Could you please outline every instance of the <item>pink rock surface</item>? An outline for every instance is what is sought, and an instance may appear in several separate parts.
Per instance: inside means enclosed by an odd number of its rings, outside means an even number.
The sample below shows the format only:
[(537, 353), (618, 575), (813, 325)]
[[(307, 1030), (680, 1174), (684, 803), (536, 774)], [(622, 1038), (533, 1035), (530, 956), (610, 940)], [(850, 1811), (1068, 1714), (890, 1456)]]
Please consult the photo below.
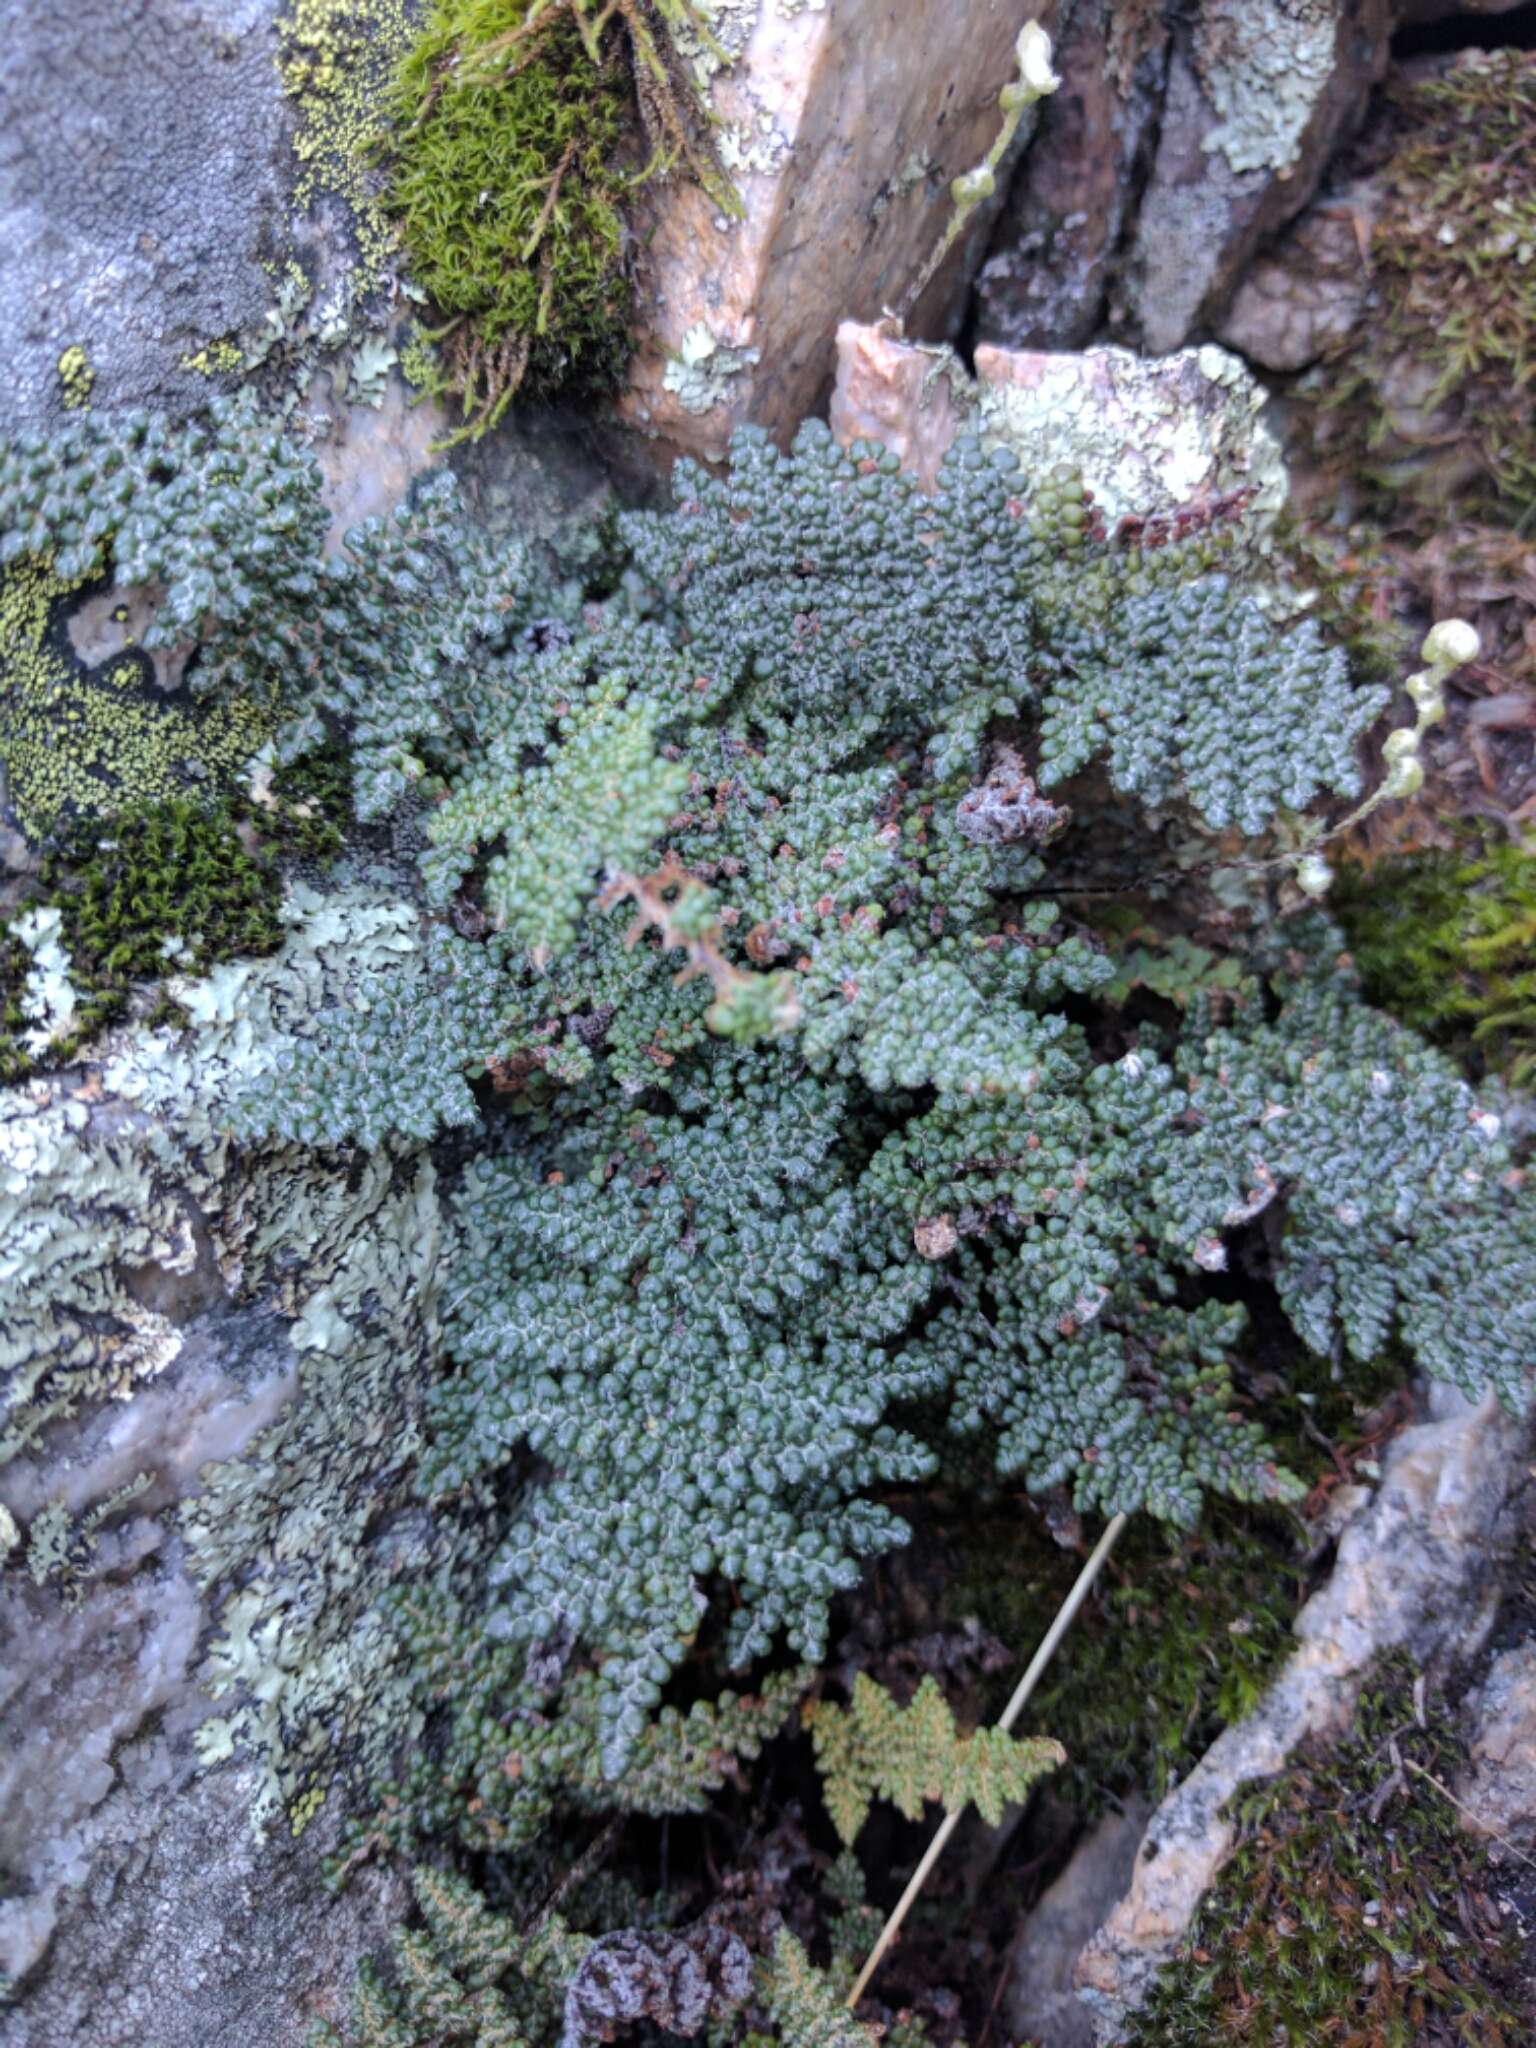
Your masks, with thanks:
[[(840, 316), (877, 320), (917, 276), (950, 217), (950, 181), (985, 157), (999, 127), (998, 94), (1015, 69), (1015, 38), (1031, 17), (1053, 32), (1061, 0), (838, 0), (832, 6), (763, 0), (745, 49), (713, 87), (730, 161), (732, 135), (750, 139), (753, 158), (776, 157), (777, 168), (733, 168), (746, 215), (732, 223), (697, 185), (681, 178), (655, 190), (638, 233), (647, 256), (640, 301), (641, 344), (618, 414), (627, 424), (659, 439), (663, 458), (678, 450), (718, 460), (736, 423), (759, 422), (781, 439), (824, 401), (834, 368), (834, 336)], [(996, 210), (983, 204), (907, 322), (913, 333), (940, 336), (952, 331)], [(710, 336), (725, 374), (688, 381), (678, 375), (686, 341)]]

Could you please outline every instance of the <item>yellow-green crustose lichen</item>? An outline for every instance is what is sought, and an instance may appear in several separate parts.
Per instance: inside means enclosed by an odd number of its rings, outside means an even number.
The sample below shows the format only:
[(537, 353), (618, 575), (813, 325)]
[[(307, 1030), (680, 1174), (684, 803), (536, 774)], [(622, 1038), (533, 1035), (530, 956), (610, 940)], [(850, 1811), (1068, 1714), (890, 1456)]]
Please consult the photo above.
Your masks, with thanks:
[(418, 10), (410, 0), (297, 0), (280, 26), (282, 46), (279, 67), (285, 92), (295, 105), (299, 122), (293, 146), (301, 168), (293, 196), (300, 210), (323, 200), (341, 200), (349, 212), (358, 250), (352, 297), (361, 298), (384, 282), (395, 257), (396, 234), (379, 201), (377, 176), (368, 168), (367, 153), (379, 130), (382, 91), (393, 69), (409, 47)]
[(83, 347), (74, 343), (63, 351), (57, 364), (64, 406), (71, 410), (85, 409), (89, 404), (95, 380), (95, 371)]
[(26, 837), (42, 838), (68, 813), (103, 816), (185, 791), (211, 791), (233, 776), (271, 732), (270, 714), (244, 699), (195, 701), (167, 695), (147, 680), (147, 662), (130, 653), (92, 672), (70, 653), (62, 620), (76, 589), (55, 574), (45, 559), (23, 558), (0, 576), (0, 702), (5, 718), (0, 747), (9, 805)]
[[(216, 796), (275, 728), (285, 688), (278, 668), (313, 606), (326, 517), (316, 466), (262, 419), (249, 399), (214, 401), (205, 417), (178, 425), (148, 414), (79, 415), (55, 431), (0, 440), (0, 751), (9, 809), (29, 838), (44, 837), (69, 813), (99, 816), (181, 795)], [(114, 591), (139, 643), (129, 650), (121, 633), (92, 667)]]
[(247, 353), (236, 339), (225, 337), (205, 344), (201, 349), (183, 356), (180, 361), (180, 368), (209, 376), (234, 373), (244, 366)]

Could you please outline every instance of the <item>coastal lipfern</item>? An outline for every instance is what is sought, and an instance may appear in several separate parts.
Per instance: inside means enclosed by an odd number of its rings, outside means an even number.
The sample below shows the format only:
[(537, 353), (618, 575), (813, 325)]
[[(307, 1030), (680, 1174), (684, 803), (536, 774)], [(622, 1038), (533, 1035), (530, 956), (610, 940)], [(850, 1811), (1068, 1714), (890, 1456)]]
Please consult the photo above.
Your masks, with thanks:
[[(1049, 885), (1095, 827), (1024, 787), (1032, 750), (1043, 782), (1096, 754), (1120, 788), (1195, 833), (1258, 833), (1323, 790), (1354, 791), (1353, 741), (1380, 708), (1309, 629), (1276, 633), (1201, 540), (1153, 553), (1028, 516), (1029, 484), (1012, 461), (960, 446), (927, 498), (879, 451), (806, 428), (788, 457), (747, 433), (723, 478), (680, 465), (675, 509), (621, 520), (634, 571), (614, 600), (545, 631), (523, 617), (440, 683), (417, 737), (428, 900), (479, 915), (486, 999), (472, 1012), (426, 955), (394, 1033), (425, 1070), (450, 1055), (512, 1109), (459, 1178), (445, 1376), (429, 1397), (419, 1488), (444, 1512), (517, 1482), (489, 1564), (488, 1626), (507, 1645), (574, 1644), (597, 1658), (592, 1729), (615, 1786), (715, 1604), (738, 1667), (780, 1646), (819, 1660), (832, 1597), (906, 1532), (887, 1496), (933, 1471), (935, 1423), (990, 1440), (999, 1468), (1093, 1508), (1193, 1521), (1206, 1489), (1257, 1501), (1294, 1492), (1240, 1392), (1247, 1311), (1220, 1279), (1241, 1240), (1310, 1346), (1368, 1352), (1399, 1336), (1440, 1376), (1520, 1394), (1533, 1317), (1530, 1210), (1508, 1175), (1498, 1124), (1444, 1060), (1358, 1002), (1336, 934), (1316, 917), (1230, 945), (1235, 967), (1162, 1021), (1122, 1008), (1117, 960)], [(341, 1091), (305, 1131), (330, 1143), (408, 1116), (384, 1084), (365, 1128)], [(279, 1060), (241, 1117), (279, 1129), (311, 1072)]]
[[(451, 1132), (431, 1170), (448, 1203), (431, 1371), (410, 1363), (410, 1431), (391, 1436), (390, 1500), (416, 1499), (402, 1576), (483, 1625), (484, 1654), (560, 1662), (572, 1743), (535, 1798), (492, 1803), (485, 1830), (600, 1799), (585, 1773), (595, 1760), (615, 1800), (664, 1721), (665, 1690), (705, 1636), (738, 1668), (782, 1649), (822, 1657), (831, 1600), (906, 1532), (892, 1494), (924, 1483), (944, 1430), (985, 1438), (1000, 1469), (1091, 1508), (1193, 1520), (1205, 1489), (1260, 1500), (1294, 1490), (1244, 1403), (1245, 1306), (1223, 1275), (1237, 1254), (1310, 1347), (1361, 1357), (1397, 1337), (1438, 1377), (1522, 1394), (1534, 1315), (1532, 1218), (1493, 1111), (1415, 1037), (1362, 1006), (1325, 922), (1226, 924), (1225, 962), (1159, 1007), (1075, 906), (1082, 853), (1194, 852), (1219, 828), (1285, 851), (1295, 806), (1356, 785), (1353, 743), (1379, 708), (1310, 632), (1265, 629), (1207, 532), (1158, 550), (1093, 538), (1009, 459), (959, 446), (929, 498), (881, 451), (806, 428), (788, 456), (746, 433), (723, 477), (682, 465), (673, 510), (625, 515), (606, 600), (581, 603), (529, 548), (468, 529), (444, 484), (323, 556), (317, 473), (237, 407), (194, 429), (72, 427), (58, 449), (27, 445), (0, 474), (16, 549), (160, 578), (210, 492), (230, 564), (214, 598), (194, 578), (163, 613), (197, 683), (268, 703), (288, 756), (348, 746), (356, 810), (420, 853), (419, 884), (356, 969), (241, 1018), (260, 982), (241, 969), (182, 994), (192, 1019), (262, 1039), (219, 1105), (220, 1131), (364, 1159), (393, 1180)], [(229, 1683), (264, 1674), (274, 1582), (256, 1493), (247, 1513), (199, 1529), (210, 1570), (231, 1580)], [(348, 1583), (348, 1636), (397, 1681), (414, 1654), (363, 1579)], [(1040, 793), (1065, 767), (1097, 760), (1122, 792), (1110, 809)], [(282, 1742), (296, 1720), (249, 1708), (229, 1719), (226, 1741)], [(347, 1333), (318, 1307), (302, 1333), (318, 1359)], [(307, 1699), (342, 1700), (353, 1664), (342, 1654)], [(433, 1832), (448, 1809), (417, 1790), (408, 1831)], [(316, 933), (350, 931), (316, 896), (303, 911)], [(319, 1771), (288, 1763), (274, 1782), (312, 1787)], [(294, 1430), (330, 1427), (306, 1401)]]
[(856, 1676), (849, 1706), (819, 1700), (808, 1714), (827, 1809), (845, 1845), (855, 1841), (876, 1798), (887, 1800), (908, 1820), (920, 1820), (925, 1802), (936, 1801), (952, 1814), (973, 1803), (984, 1820), (995, 1828), (1007, 1803), (1025, 1800), (1036, 1781), (1066, 1759), (1060, 1745), (1044, 1737), (1016, 1738), (996, 1727), (962, 1734), (934, 1677), (926, 1675), (911, 1700), (902, 1706), (864, 1672)]

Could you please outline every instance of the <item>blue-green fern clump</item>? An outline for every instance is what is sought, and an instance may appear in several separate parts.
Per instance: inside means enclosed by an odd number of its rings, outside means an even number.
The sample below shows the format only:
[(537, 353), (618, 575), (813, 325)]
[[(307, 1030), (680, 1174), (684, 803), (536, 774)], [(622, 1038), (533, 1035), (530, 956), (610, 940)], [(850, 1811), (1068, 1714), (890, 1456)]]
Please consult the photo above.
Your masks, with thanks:
[[(1247, 1320), (1227, 1273), (1239, 1244), (1311, 1348), (1365, 1360), (1395, 1334), (1439, 1377), (1520, 1397), (1536, 1318), (1533, 1212), (1507, 1177), (1498, 1125), (1444, 1060), (1358, 1000), (1335, 932), (1315, 914), (1231, 947), (1239, 967), (1175, 1014), (1111, 999), (1120, 968), (1051, 882), (1097, 827), (1038, 794), (1095, 760), (1116, 792), (1228, 848), (1235, 829), (1274, 851), (1295, 808), (1359, 788), (1354, 746), (1381, 706), (1310, 629), (1279, 634), (1232, 578), (1213, 534), (1156, 554), (1087, 539), (1067, 489), (962, 445), (927, 498), (875, 447), (841, 450), (811, 426), (788, 456), (746, 433), (721, 479), (681, 465), (674, 509), (622, 521), (632, 564), (607, 602), (553, 612), (525, 556), (488, 548), (434, 579), (411, 524), (392, 529), (321, 625), (306, 714), (353, 725), (367, 810), (406, 790), (425, 810), (424, 898), (445, 931), (396, 989), (335, 1012), (234, 1111), (243, 1128), (368, 1145), (486, 1119), (455, 1199), (460, 1249), (446, 1299), (447, 1371), (429, 1394), (418, 1486), (444, 1513), (506, 1500), (481, 1596), (488, 1637), (536, 1658), (559, 1643), (596, 1672), (590, 1724), (610, 1776), (630, 1768), (674, 1673), (703, 1640), (739, 1667), (780, 1649), (820, 1659), (831, 1601), (905, 1531), (889, 1497), (934, 1470), (934, 1418), (990, 1441), (1000, 1468), (1091, 1508), (1192, 1520), (1205, 1490), (1256, 1500), (1292, 1491), (1233, 1379)], [(383, 597), (402, 569), (416, 591), (398, 618)]]

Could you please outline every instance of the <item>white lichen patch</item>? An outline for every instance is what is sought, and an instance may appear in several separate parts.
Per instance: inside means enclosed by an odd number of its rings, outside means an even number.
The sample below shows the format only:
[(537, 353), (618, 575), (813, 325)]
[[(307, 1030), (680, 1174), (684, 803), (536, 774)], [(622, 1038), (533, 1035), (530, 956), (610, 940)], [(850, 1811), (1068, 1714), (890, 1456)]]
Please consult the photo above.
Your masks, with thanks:
[(715, 90), (725, 76), (731, 76), (764, 16), (781, 21), (826, 11), (830, 0), (697, 0), (698, 12), (707, 33), (682, 24), (671, 27), (672, 36), (710, 107), (717, 124), (713, 140), (723, 169), (734, 180), (747, 173), (777, 176), (789, 159), (793, 148), (771, 110), (762, 106), (748, 88), (734, 90), (727, 106)]
[(691, 68), (701, 89), (707, 93), (720, 73), (736, 61), (744, 51), (761, 14), (765, 0), (698, 0), (697, 10), (708, 31), (705, 35), (682, 23), (670, 28), (678, 49)]
[(976, 403), (985, 443), (1012, 449), (1030, 472), (1041, 473), (1063, 464), (1078, 472), (1108, 523), (1131, 516), (1143, 518), (1231, 493), (1243, 493), (1240, 515), (1245, 535), (1260, 540), (1269, 533), (1285, 497), (1286, 477), (1280, 447), (1263, 421), (1264, 391), (1239, 360), (1217, 348), (1207, 347), (1151, 360), (1115, 347), (1061, 355), (978, 351), (982, 377)]
[(1194, 43), (1195, 63), (1204, 91), (1222, 120), (1203, 140), (1202, 146), (1207, 153), (1220, 153), (1236, 173), (1270, 169), (1283, 175), (1296, 164), (1303, 136), (1334, 69), (1340, 14), (1338, 0), (1212, 0), (1200, 12)]
[(61, 937), (62, 915), (57, 906), (45, 905), (28, 911), (11, 925), (10, 931), (32, 957), (20, 1000), (28, 1028), (20, 1034), (20, 1043), (33, 1058), (42, 1058), (51, 1046), (68, 1037), (76, 1026), (79, 999), (70, 979), (71, 959)]
[(751, 94), (753, 116), (724, 124), (716, 137), (719, 160), (729, 176), (735, 179), (747, 171), (776, 176), (792, 154), (792, 146), (772, 112), (761, 106)]
[(664, 389), (676, 395), (686, 412), (702, 415), (727, 401), (731, 390), (731, 380), (760, 359), (757, 348), (735, 348), (724, 343), (702, 322), (688, 331), (677, 354), (669, 361), (663, 380)]

